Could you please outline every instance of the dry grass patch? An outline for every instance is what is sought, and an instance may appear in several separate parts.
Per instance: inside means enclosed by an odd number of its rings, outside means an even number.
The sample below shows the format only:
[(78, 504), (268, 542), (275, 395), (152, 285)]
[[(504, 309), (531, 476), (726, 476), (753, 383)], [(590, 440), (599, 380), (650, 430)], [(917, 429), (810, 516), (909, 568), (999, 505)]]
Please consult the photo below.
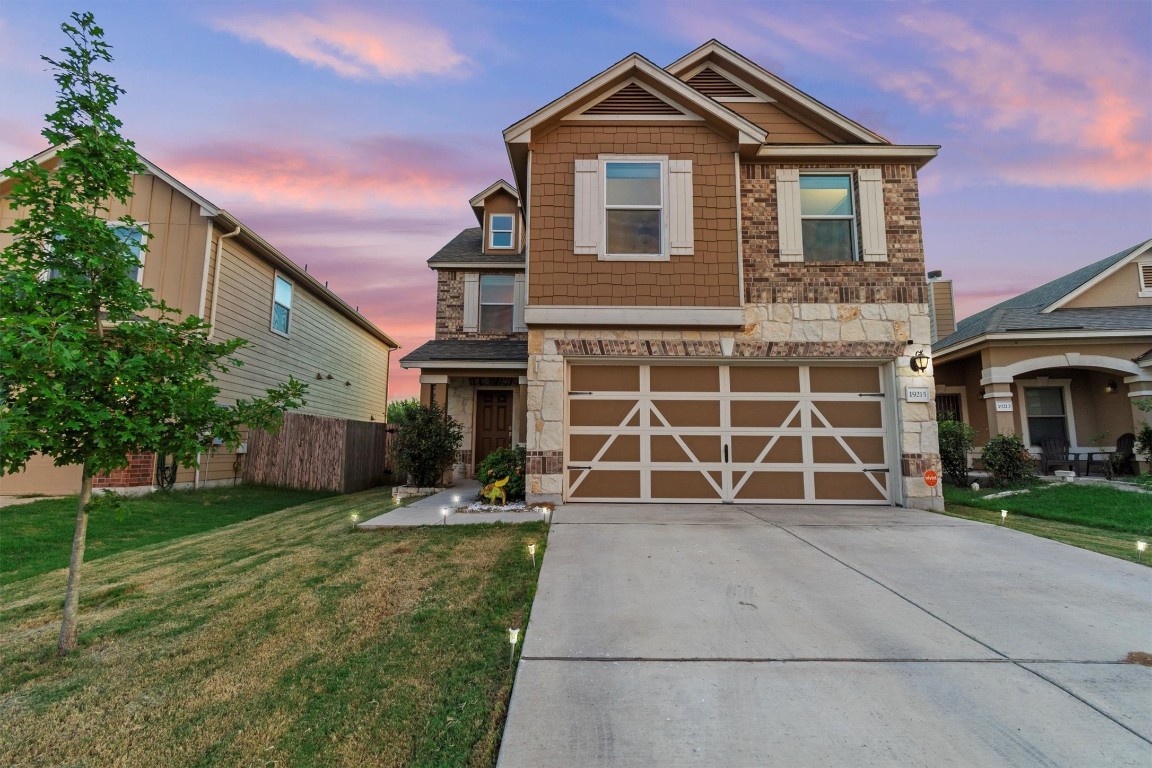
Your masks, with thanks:
[(62, 662), (52, 655), (64, 580), (58, 571), (15, 582), (0, 595), (0, 764), (100, 766), (325, 765), (439, 766), (493, 765), (512, 677), (507, 665), (506, 627), (524, 624), (535, 588), (535, 576), (525, 552), (529, 541), (544, 544), (545, 526), (454, 526), (355, 532), (348, 519), (355, 511), (363, 520), (391, 506), (387, 490), (311, 503), (173, 542), (110, 556), (85, 565), (80, 618), (80, 651)]

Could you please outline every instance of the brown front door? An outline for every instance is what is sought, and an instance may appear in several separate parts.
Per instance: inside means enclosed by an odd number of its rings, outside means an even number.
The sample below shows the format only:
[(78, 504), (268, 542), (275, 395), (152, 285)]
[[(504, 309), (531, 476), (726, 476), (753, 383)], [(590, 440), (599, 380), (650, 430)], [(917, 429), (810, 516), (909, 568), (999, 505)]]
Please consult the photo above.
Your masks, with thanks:
[(477, 393), (477, 427), (475, 445), (475, 460), (477, 464), (495, 449), (511, 447), (512, 425), (512, 393), (508, 391), (498, 391), (482, 390)]

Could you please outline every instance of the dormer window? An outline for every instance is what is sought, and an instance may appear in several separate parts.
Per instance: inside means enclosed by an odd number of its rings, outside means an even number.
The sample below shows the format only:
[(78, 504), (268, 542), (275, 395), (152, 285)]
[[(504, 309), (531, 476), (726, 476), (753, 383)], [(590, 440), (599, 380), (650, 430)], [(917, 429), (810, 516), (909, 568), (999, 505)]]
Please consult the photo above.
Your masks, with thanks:
[(495, 249), (511, 249), (514, 245), (514, 216), (510, 214), (492, 214), (489, 219), (489, 247)]

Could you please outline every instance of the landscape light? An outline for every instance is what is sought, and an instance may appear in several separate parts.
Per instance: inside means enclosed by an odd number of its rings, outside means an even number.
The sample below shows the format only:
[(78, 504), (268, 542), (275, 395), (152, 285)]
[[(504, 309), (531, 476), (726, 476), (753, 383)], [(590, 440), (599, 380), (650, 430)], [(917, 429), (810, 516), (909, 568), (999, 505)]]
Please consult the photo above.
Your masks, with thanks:
[(360, 518), (359, 514), (354, 512), (349, 516), (353, 524), (360, 522)]
[(454, 505), (459, 505), (461, 500), (461, 499), (460, 495), (456, 494), (457, 495), (453, 495), (452, 500)]
[(1142, 540), (1137, 540), (1136, 545), (1138, 552), (1138, 559), (1142, 559), (1143, 554), (1147, 548), (1147, 542)]
[(532, 561), (533, 566), (535, 569), (536, 564), (535, 560), (536, 544), (532, 544), (528, 545), (528, 550), (530, 554)]
[(1007, 510), (1001, 510), (1001, 514), (1002, 524), (1006, 522), (1006, 518), (1008, 514)]
[(443, 524), (446, 525), (447, 518), (450, 513), (450, 507), (442, 507), (440, 511), (443, 519)]
[(519, 628), (508, 628), (509, 635), (510, 649), (510, 658), (509, 665), (511, 666), (514, 659), (515, 646), (518, 641), (520, 630)]

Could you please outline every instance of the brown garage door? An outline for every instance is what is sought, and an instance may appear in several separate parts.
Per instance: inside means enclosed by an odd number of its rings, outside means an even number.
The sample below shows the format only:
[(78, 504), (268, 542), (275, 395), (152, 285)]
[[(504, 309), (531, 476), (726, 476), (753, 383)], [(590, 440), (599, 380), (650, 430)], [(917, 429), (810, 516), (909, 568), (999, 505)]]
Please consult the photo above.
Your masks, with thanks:
[(641, 501), (795, 503), (891, 503), (884, 377), (877, 366), (827, 365), (677, 365), (575, 364), (570, 367), (566, 462), (566, 498), (572, 501)]

